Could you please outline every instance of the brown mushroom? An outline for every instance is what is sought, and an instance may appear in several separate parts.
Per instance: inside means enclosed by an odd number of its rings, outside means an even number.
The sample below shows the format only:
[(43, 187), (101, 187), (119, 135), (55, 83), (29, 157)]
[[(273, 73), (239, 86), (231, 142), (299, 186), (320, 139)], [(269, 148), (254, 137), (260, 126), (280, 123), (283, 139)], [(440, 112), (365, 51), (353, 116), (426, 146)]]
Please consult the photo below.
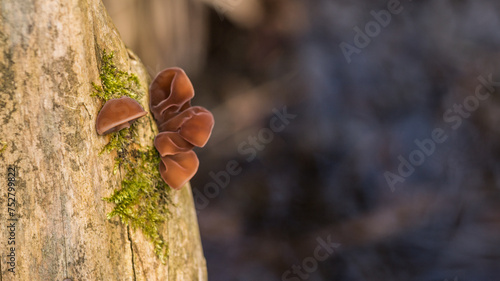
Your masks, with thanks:
[(195, 146), (204, 147), (211, 134), (214, 124), (214, 120), (213, 116), (209, 111), (202, 107), (191, 107), (190, 101), (194, 96), (194, 89), (189, 79), (186, 74), (182, 69), (174, 67), (163, 70), (156, 76), (150, 86), (150, 110), (154, 117), (160, 132), (155, 138), (154, 145), (162, 157), (159, 167), (160, 173), (164, 181), (170, 186), (175, 189), (180, 189), (188, 181), (192, 178), (198, 169), (199, 163), (197, 156), (191, 149)]
[(173, 155), (182, 152), (186, 152), (192, 149), (193, 145), (187, 141), (177, 132), (160, 132), (155, 138), (154, 143), (155, 147), (162, 157), (169, 155)]
[(184, 152), (173, 155), (162, 157), (159, 167), (160, 174), (162, 178), (171, 188), (175, 189), (179, 189), (183, 187), (195, 174), (198, 169), (199, 161), (195, 153), (191, 149), (191, 151)]
[(98, 115), (96, 121), (96, 127), (98, 135), (105, 135), (129, 127), (137, 119), (147, 114), (137, 101), (129, 97), (124, 96), (120, 98), (108, 100), (104, 105)]
[(175, 67), (171, 68), (168, 68), (160, 72), (154, 79), (150, 86), (149, 93), (150, 91), (150, 109), (155, 119), (159, 124), (164, 122), (179, 112), (187, 109), (190, 105), (190, 101), (194, 96), (194, 89), (189, 79), (186, 74), (182, 69)]
[(158, 126), (159, 132), (171, 131), (173, 132), (178, 131), (180, 135), (187, 141), (195, 146), (202, 147), (206, 144), (211, 134), (214, 124), (214, 119), (212, 114), (207, 109), (198, 106), (194, 106), (187, 109)]

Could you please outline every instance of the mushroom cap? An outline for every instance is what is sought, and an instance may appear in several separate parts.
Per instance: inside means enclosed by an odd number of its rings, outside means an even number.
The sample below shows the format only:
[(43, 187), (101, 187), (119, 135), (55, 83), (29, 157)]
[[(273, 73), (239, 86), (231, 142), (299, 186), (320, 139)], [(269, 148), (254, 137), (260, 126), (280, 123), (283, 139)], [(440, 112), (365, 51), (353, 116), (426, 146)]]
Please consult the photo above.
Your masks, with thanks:
[(177, 132), (160, 132), (155, 138), (154, 143), (155, 147), (162, 157), (164, 156), (178, 154), (176, 153), (186, 152), (192, 149), (193, 145), (187, 141)]
[(199, 165), (199, 161), (196, 155), (193, 151), (188, 151), (173, 155), (162, 157), (159, 167), (160, 174), (163, 180), (172, 188), (177, 190), (181, 188), (194, 176), (198, 169)]
[(195, 146), (202, 147), (206, 144), (211, 134), (214, 124), (214, 117), (206, 108), (195, 106), (187, 109), (158, 126), (160, 132), (172, 131), (174, 132), (178, 131), (180, 135), (187, 141)]
[(162, 123), (170, 118), (177, 113), (184, 110), (190, 106), (190, 101), (194, 96), (194, 89), (190, 80), (186, 74), (181, 68), (175, 67), (162, 70), (154, 79), (151, 84), (149, 89), (150, 97), (150, 109), (157, 123)]
[(163, 180), (171, 187), (175, 189), (179, 189), (195, 175), (199, 165), (199, 161), (196, 155), (191, 149), (195, 146), (203, 147), (210, 137), (214, 124), (214, 120), (213, 116), (209, 111), (202, 107), (191, 107), (190, 101), (194, 96), (194, 89), (189, 79), (184, 71), (176, 67), (162, 70), (154, 79), (151, 84), (149, 89), (150, 99), (150, 110), (154, 117), (160, 132), (155, 138), (154, 144), (162, 157), (159, 166), (160, 173)]
[(124, 128), (128, 128), (132, 122), (141, 117), (147, 114), (141, 106), (137, 101), (129, 97), (123, 96), (123, 97), (115, 99), (108, 100), (104, 105), (98, 115), (96, 121), (96, 127), (98, 135), (105, 135), (115, 131), (118, 131)]

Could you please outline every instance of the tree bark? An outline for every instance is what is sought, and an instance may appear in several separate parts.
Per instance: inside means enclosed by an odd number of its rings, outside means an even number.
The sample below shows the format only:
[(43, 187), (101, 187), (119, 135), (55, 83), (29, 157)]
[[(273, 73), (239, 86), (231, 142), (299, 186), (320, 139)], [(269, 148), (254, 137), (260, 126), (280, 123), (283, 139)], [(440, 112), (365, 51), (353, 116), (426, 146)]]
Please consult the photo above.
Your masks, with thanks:
[[(162, 232), (170, 248), (167, 263), (162, 265), (155, 255), (152, 244), (138, 230), (134, 231), (125, 225), (116, 217), (109, 220), (105, 216), (114, 208), (113, 204), (102, 200), (120, 186), (121, 176), (113, 174), (114, 154), (98, 154), (109, 138), (96, 135), (95, 120), (102, 103), (96, 98), (89, 95), (93, 92), (92, 82), (99, 84), (99, 61), (102, 50), (115, 52), (115, 61), (120, 69), (137, 74), (145, 92), (150, 81), (146, 70), (136, 56), (126, 49), (108, 16), (100, 0), (39, 0), (0, 0), (0, 160), (0, 174), (2, 186), (0, 190), (0, 259), (1, 280), (105, 280), (206, 280), (206, 268), (201, 246), (196, 216), (190, 186), (171, 193), (174, 206), (169, 206), (171, 214)], [(155, 130), (149, 114), (140, 130), (141, 144), (151, 145)], [(15, 274), (8, 270), (12, 268), (11, 254), (15, 253)], [(8, 205), (15, 195), (16, 205), (9, 210)], [(148, 103), (146, 94), (141, 103), (145, 109)], [(16, 169), (15, 177), (9, 174), (9, 167)], [(8, 191), (9, 183), (14, 183), (15, 189)]]

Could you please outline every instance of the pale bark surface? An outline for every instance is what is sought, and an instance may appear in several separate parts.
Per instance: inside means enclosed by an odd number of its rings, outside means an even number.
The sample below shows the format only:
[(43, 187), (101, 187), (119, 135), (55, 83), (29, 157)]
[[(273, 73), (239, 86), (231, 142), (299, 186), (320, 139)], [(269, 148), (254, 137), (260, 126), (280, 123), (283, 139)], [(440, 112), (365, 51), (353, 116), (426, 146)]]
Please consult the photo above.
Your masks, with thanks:
[[(0, 183), (0, 226), (1, 280), (100, 280), (206, 280), (206, 268), (201, 246), (197, 221), (190, 188), (185, 188), (178, 192), (171, 192), (174, 205), (169, 207), (172, 214), (163, 230), (170, 249), (169, 259), (165, 265), (161, 264), (154, 254), (152, 244), (144, 238), (141, 232), (129, 229), (116, 218), (107, 221), (106, 214), (112, 210), (114, 204), (103, 201), (120, 183), (120, 173), (113, 175), (114, 154), (97, 155), (109, 138), (96, 135), (95, 118), (102, 105), (97, 98), (89, 96), (93, 90), (90, 82), (99, 83), (99, 63), (102, 50), (115, 51), (115, 61), (120, 69), (138, 74), (144, 92), (150, 80), (140, 61), (126, 49), (108, 16), (100, 0), (37, 1), (33, 0), (0, 0), (0, 141), (6, 143), (6, 148), (0, 155)], [(16, 217), (15, 246), (16, 262), (15, 275), (8, 271), (7, 258), (9, 251), (7, 226), (10, 222), (7, 209), (7, 170), (10, 165), (17, 167), (16, 190)], [(154, 125), (149, 115), (140, 121), (141, 142), (145, 145), (152, 145)], [(147, 108), (147, 94), (141, 104)]]

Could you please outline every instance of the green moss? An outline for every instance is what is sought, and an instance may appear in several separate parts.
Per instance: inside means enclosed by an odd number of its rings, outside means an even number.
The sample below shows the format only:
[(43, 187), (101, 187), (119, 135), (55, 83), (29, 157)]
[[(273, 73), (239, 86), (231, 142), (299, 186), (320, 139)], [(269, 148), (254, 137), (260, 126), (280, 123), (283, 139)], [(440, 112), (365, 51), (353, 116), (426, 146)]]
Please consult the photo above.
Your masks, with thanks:
[(107, 54), (104, 50), (101, 57), (100, 74), (101, 85), (100, 86), (92, 82), (95, 92), (91, 95), (97, 97), (105, 101), (115, 98), (118, 98), (123, 96), (127, 96), (138, 100), (142, 98), (143, 94), (142, 92), (138, 90), (140, 85), (138, 77), (134, 74), (117, 69), (116, 65), (113, 63), (114, 53)]
[[(120, 171), (124, 173), (120, 189), (115, 190), (110, 197), (103, 198), (103, 200), (116, 204), (114, 208), (107, 216), (109, 220), (117, 215), (125, 224), (130, 225), (134, 229), (139, 229), (152, 243), (156, 254), (163, 264), (165, 263), (168, 253), (168, 246), (162, 237), (160, 229), (169, 215), (167, 204), (171, 204), (169, 192), (170, 188), (163, 181), (159, 173), (160, 156), (153, 145), (146, 147), (141, 147), (137, 142), (137, 127), (139, 123), (135, 121), (130, 128), (109, 134), (109, 143), (104, 146), (99, 154), (117, 151), (115, 162), (114, 173)], [(117, 69), (113, 61), (113, 53), (108, 54), (103, 52), (101, 60), (100, 75), (101, 87), (92, 82), (95, 92), (91, 94), (104, 102), (114, 98), (125, 96), (140, 100), (144, 93), (140, 91), (140, 85), (137, 76)]]
[(5, 151), (7, 147), (7, 143), (5, 142), (0, 140), (0, 154), (1, 154)]
[(120, 153), (123, 149), (127, 147), (131, 142), (136, 143), (136, 126), (137, 122), (133, 122), (130, 128), (123, 129), (117, 132), (111, 133), (109, 142), (103, 147), (99, 154), (109, 153), (115, 150)]
[(159, 227), (164, 223), (169, 214), (167, 204), (171, 203), (169, 195), (169, 188), (162, 180), (158, 170), (160, 156), (154, 147), (138, 148), (130, 150), (124, 150), (120, 153), (116, 162), (126, 173), (121, 183), (121, 189), (115, 191), (111, 196), (103, 199), (109, 202), (115, 203), (115, 207), (113, 211), (108, 214), (108, 219), (116, 216), (120, 217), (122, 221), (136, 229), (140, 229), (147, 238), (153, 242), (155, 252), (160, 259), (165, 262), (168, 252), (168, 247), (161, 236)]

